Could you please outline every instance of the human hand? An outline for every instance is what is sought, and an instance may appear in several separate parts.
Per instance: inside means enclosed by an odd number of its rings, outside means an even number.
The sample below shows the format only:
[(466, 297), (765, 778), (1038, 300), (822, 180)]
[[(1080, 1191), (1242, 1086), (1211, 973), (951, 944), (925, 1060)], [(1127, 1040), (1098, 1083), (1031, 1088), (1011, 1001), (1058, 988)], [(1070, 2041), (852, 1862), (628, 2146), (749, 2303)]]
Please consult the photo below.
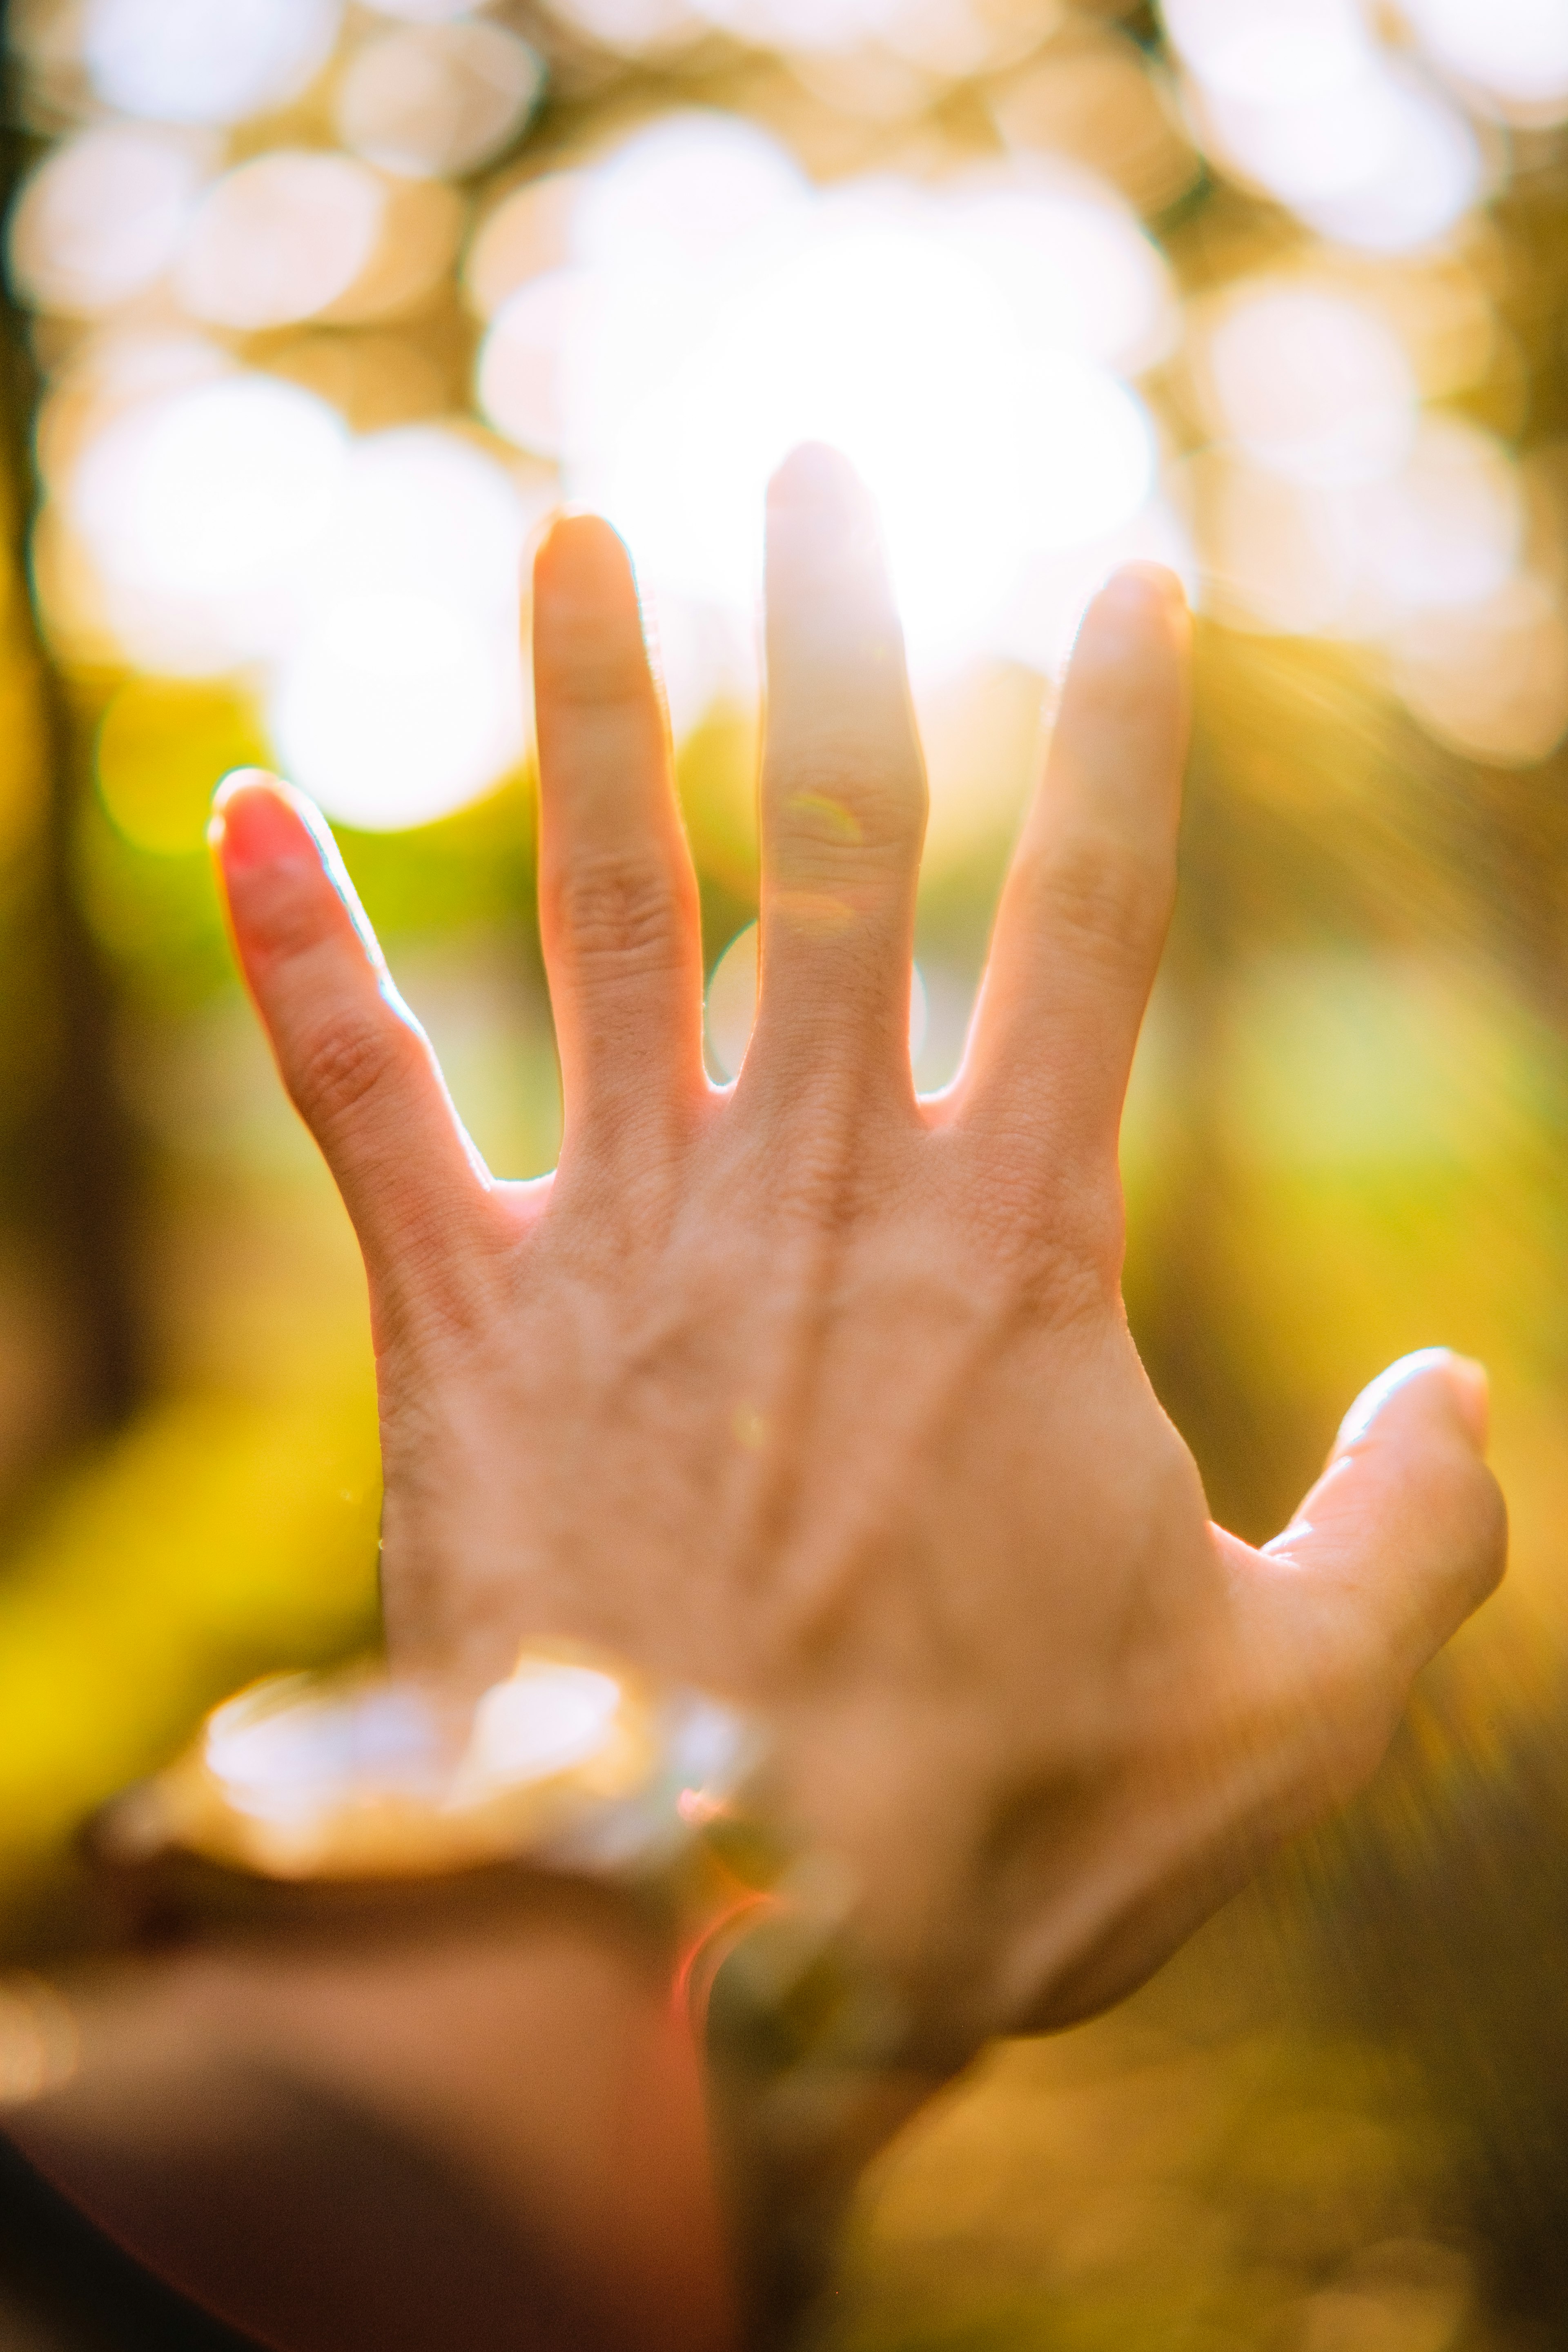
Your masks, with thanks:
[(668, 730), (620, 542), (591, 517), (558, 521), (535, 564), (534, 660), (542, 793), (541, 915), (566, 1103), (560, 1167), (538, 1184), (493, 1181), (463, 1136), (426, 1040), (398, 1001), (321, 821), (263, 778), (231, 779), (215, 828), (238, 951), (289, 1087), (329, 1161), (361, 1239), (370, 1283), (383, 1417), (384, 1619), (392, 1660), (489, 1682), (529, 1635), (575, 1635), (766, 1711), (776, 1731), (780, 1801), (798, 1832), (849, 1865), (864, 1939), (899, 1986), (931, 2063), (957, 2063), (991, 2032), (1063, 2023), (1116, 1999), (1150, 1971), (1276, 1842), (1361, 1782), (1384, 1748), (1415, 1672), (1497, 1580), (1504, 1550), (1500, 1498), (1482, 1463), (1484, 1385), (1478, 1369), (1432, 1352), (1371, 1390), (1293, 1527), (1260, 1553), (1211, 1527), (1194, 1463), (1150, 1391), (1122, 1316), (1117, 1134), (1128, 1069), (1170, 910), (1184, 721), (1186, 616), (1173, 580), (1133, 567), (1090, 606), (1004, 899), (965, 1066), (944, 1097), (917, 1101), (906, 1046), (911, 938), (925, 794), (898, 631), (868, 500), (841, 459), (812, 447), (788, 461), (770, 492), (760, 1007), (751, 1048), (732, 1090), (704, 1076), (697, 893), (672, 790)]

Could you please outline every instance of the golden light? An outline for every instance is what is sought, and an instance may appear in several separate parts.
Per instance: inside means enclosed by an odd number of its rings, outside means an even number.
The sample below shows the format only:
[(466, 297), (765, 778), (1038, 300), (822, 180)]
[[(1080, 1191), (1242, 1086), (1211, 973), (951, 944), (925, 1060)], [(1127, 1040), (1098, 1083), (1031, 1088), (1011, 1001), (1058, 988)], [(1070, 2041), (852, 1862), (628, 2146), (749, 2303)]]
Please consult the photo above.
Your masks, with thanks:
[(1401, 252), (1426, 246), (1450, 228), (1480, 194), (1484, 170), (1477, 139), (1464, 114), (1405, 61), (1381, 47), (1355, 0), (1283, 0), (1263, 8), (1251, 0), (1166, 0), (1166, 26), (1189, 70), (1188, 100), (1202, 142), (1237, 178), (1288, 205), (1324, 237), (1376, 251)]
[(96, 750), (96, 777), (100, 802), (117, 831), (138, 849), (158, 856), (199, 856), (204, 847), (215, 778), (240, 766), (265, 764), (268, 753), (256, 712), (246, 697), (227, 681), (191, 681), (133, 676), (115, 689), (100, 724)]
[(1194, 184), (1200, 167), (1198, 156), (1142, 49), (1124, 35), (1084, 32), (1073, 40), (1049, 44), (1043, 55), (994, 87), (988, 94), (992, 113), (1005, 142), (1016, 150), (1077, 161), (1109, 179), (1140, 212), (1157, 213), (1173, 203)]
[(1480, 603), (1423, 613), (1395, 635), (1392, 677), (1401, 697), (1426, 731), (1462, 754), (1496, 765), (1526, 766), (1542, 760), (1568, 736), (1568, 625), (1559, 591), (1545, 581), (1524, 574)]
[(551, 1661), (522, 1669), (489, 1689), (475, 1709), (471, 1747), (466, 1764), (474, 1780), (543, 1778), (589, 1759), (604, 1748), (623, 1700), (622, 1687), (611, 1675), (583, 1666)]
[(1299, 481), (1351, 483), (1377, 478), (1394, 469), (1409, 449), (1418, 404), (1415, 375), (1399, 338), (1368, 301), (1309, 282), (1264, 278), (1245, 282), (1228, 290), (1212, 315), (1195, 361), (1203, 397), (1215, 432), (1267, 469)]
[(380, 181), (383, 200), (378, 240), (367, 263), (344, 294), (336, 299), (324, 317), (333, 323), (355, 323), (397, 316), (418, 309), (446, 278), (459, 247), (465, 225), (465, 206), (460, 194), (437, 179), (384, 176)]
[(1350, 624), (1358, 581), (1358, 549), (1351, 505), (1354, 494), (1287, 478), (1226, 452), (1210, 452), (1195, 460), (1186, 477), (1198, 518), (1206, 607), (1229, 626), (1288, 635), (1337, 634)]
[(286, 771), (334, 816), (363, 828), (393, 829), (427, 822), (474, 798), (522, 758), (521, 705), (512, 682), (517, 646), (489, 633), (431, 596), (378, 590), (341, 599), (284, 667), (268, 703), (270, 730)]
[(1024, 339), (1037, 350), (1070, 348), (1122, 374), (1137, 374), (1168, 357), (1179, 334), (1179, 319), (1168, 272), (1157, 249), (1131, 214), (1090, 174), (1026, 163), (992, 187), (983, 176), (955, 196), (957, 234), (984, 272), (999, 285)]
[(87, 447), (116, 417), (146, 402), (233, 374), (237, 365), (230, 351), (195, 331), (173, 331), (121, 324), (83, 339), (58, 370), (39, 408), (34, 439), (39, 472), (51, 490), (60, 489)]
[(878, 50), (903, 59), (934, 76), (948, 79), (997, 70), (1037, 45), (1058, 11), (1031, 0), (695, 0), (696, 9), (706, 21), (761, 47), (807, 57)]
[(44, 1979), (19, 1970), (0, 1977), (0, 2109), (23, 2105), (67, 2083), (76, 2071), (79, 2057), (79, 2039), (74, 2013), (63, 1997)]
[(61, 143), (30, 178), (11, 216), (8, 243), (11, 279), (23, 300), (41, 310), (87, 318), (113, 310), (151, 287), (174, 259), (205, 172), (199, 152), (185, 141), (126, 125), (99, 125)]
[[(377, 16), (421, 25), (442, 23), (472, 13), (477, 0), (363, 0), (365, 7)], [(478, 0), (478, 5), (484, 5), (484, 0)]]
[(1477, 606), (1504, 591), (1515, 577), (1523, 535), (1523, 502), (1516, 461), (1496, 438), (1458, 418), (1422, 418), (1405, 459), (1381, 478), (1348, 482), (1282, 474), (1222, 452), (1210, 452), (1188, 477), (1201, 516), (1205, 566), (1215, 611), (1235, 625), (1279, 632), (1371, 638), (1397, 631), (1415, 614)]
[(574, 216), (587, 184), (584, 173), (561, 171), (532, 179), (509, 193), (483, 219), (465, 258), (463, 278), (468, 299), (480, 317), (487, 320), (526, 282), (563, 267), (572, 256)]
[(1432, 415), (1422, 419), (1405, 465), (1385, 481), (1371, 485), (1355, 505), (1367, 566), (1396, 614), (1482, 604), (1503, 590), (1515, 573), (1523, 535), (1523, 504), (1516, 459), (1496, 437), (1459, 418)]
[(216, 325), (252, 331), (289, 324), (326, 310), (353, 287), (371, 263), (381, 239), (385, 202), (381, 181), (363, 164), (340, 155), (280, 148), (241, 165), (216, 183), (195, 212), (175, 274), (175, 292), (187, 313)]
[[(1150, 415), (1123, 376), (1168, 348), (1173, 315), (1165, 271), (1131, 214), (1098, 184), (1003, 169), (929, 192), (883, 182), (845, 184), (818, 195), (773, 141), (732, 121), (700, 114), (672, 118), (633, 138), (595, 171), (489, 222), (470, 258), (470, 286), (488, 303), (529, 256), (566, 248), (566, 266), (524, 280), (495, 311), (478, 362), (477, 396), (490, 420), (525, 446), (559, 457), (566, 493), (610, 514), (657, 596), (725, 614), (747, 634), (759, 583), (764, 483), (789, 446), (819, 436), (847, 451), (879, 499), (914, 671), (931, 678), (1004, 643), (1032, 566), (1057, 555), (1079, 581), (1079, 551), (1110, 541), (1152, 504), (1158, 457)], [(1085, 598), (1110, 565), (1090, 563)]]
[(1568, 11), (1554, 0), (1402, 0), (1403, 14), (1436, 63), (1468, 85), (1471, 91), (1510, 120), (1530, 127), (1551, 125), (1568, 116)]
[(920, 66), (931, 77), (944, 80), (1000, 72), (1038, 47), (1046, 36), (1060, 30), (1068, 18), (1059, 0), (900, 0), (891, 10), (879, 37), (889, 49)]
[(342, 77), (335, 99), (334, 121), (342, 143), (387, 171), (414, 176), (469, 173), (493, 159), (514, 139), (541, 95), (543, 69), (528, 43), (500, 26), (478, 22), (418, 26), (376, 38), (357, 50)]
[(449, 407), (447, 381), (438, 358), (416, 333), (365, 332), (344, 334), (325, 324), (272, 344), (266, 353), (267, 372), (314, 393), (339, 413), (355, 433), (369, 434), (441, 416)]
[[(763, 497), (768, 473), (794, 442), (821, 436), (847, 449), (879, 499), (923, 718), (931, 725), (1011, 665), (1037, 677), (1060, 668), (1088, 597), (1116, 562), (1152, 555), (1195, 580), (1195, 527), (1216, 611), (1247, 627), (1398, 642), (1412, 709), (1423, 706), (1421, 616), (1485, 612), (1494, 636), (1536, 643), (1515, 610), (1524, 520), (1517, 467), (1504, 446), (1462, 419), (1423, 415), (1420, 398), (1468, 382), (1496, 336), (1490, 304), (1455, 260), (1321, 262), (1239, 283), (1195, 309), (1188, 378), (1215, 445), (1170, 478), (1138, 378), (1172, 357), (1180, 320), (1168, 270), (1124, 194), (1063, 154), (1085, 125), (1134, 194), (1179, 188), (1190, 157), (1143, 52), (1107, 26), (1061, 24), (1043, 48), (1041, 10), (1013, 0), (559, 0), (553, 12), (601, 45), (658, 53), (714, 26), (791, 55), (797, 75), (892, 77), (918, 113), (943, 77), (981, 73), (1013, 155), (925, 177), (812, 180), (780, 141), (734, 114), (681, 112), (510, 190), (481, 217), (462, 265), (463, 291), (482, 329), (473, 378), (479, 411), (522, 453), (515, 477), (460, 433), (380, 426), (442, 403), (440, 363), (397, 370), (391, 405), (366, 398), (342, 325), (412, 313), (451, 268), (466, 205), (443, 179), (478, 170), (516, 137), (541, 94), (535, 49), (457, 0), (380, 0), (350, 24), (337, 0), (88, 0), (69, 36), (101, 102), (142, 118), (79, 131), (34, 176), (12, 220), (13, 271), (31, 303), (87, 319), (137, 302), (148, 325), (79, 343), (41, 415), (39, 459), (54, 495), (39, 535), (38, 583), (57, 644), (188, 678), (253, 666), (280, 755), (338, 814), (371, 824), (418, 822), (486, 789), (521, 754), (527, 711), (513, 672), (517, 569), (529, 527), (558, 494), (605, 509), (633, 547), (677, 733), (721, 698), (753, 694)], [(1401, 256), (1440, 236), (1482, 188), (1482, 152), (1450, 89), (1523, 121), (1557, 103), (1556, 17), (1537, 0), (1500, 0), (1484, 25), (1453, 0), (1412, 0), (1398, 28), (1351, 0), (1170, 0), (1164, 16), (1209, 152), (1333, 242)], [(346, 26), (337, 72), (319, 92), (346, 153), (274, 144), (214, 179), (211, 127), (289, 103), (319, 79)], [(320, 325), (268, 351), (266, 377), (163, 323), (163, 286), (217, 337)]]
[(568, 440), (564, 384), (568, 352), (581, 325), (590, 289), (582, 271), (555, 270), (531, 280), (501, 306), (480, 351), (475, 379), (476, 404), (498, 430), (526, 449), (546, 457), (563, 455)]
[(373, 436), (353, 447), (334, 504), (301, 583), (299, 633), (274, 671), (266, 703), (270, 731), (287, 772), (334, 816), (367, 828), (397, 828), (447, 814), (492, 785), (523, 757), (527, 719), (520, 674), (520, 583), (526, 539), (556, 494), (547, 475), (523, 486), (456, 432), (432, 425)]
[(341, 481), (348, 437), (336, 414), (310, 394), (268, 377), (237, 371), (225, 378), (131, 405), (89, 443), (63, 488), (66, 518), (95, 564), (123, 651), (133, 661), (154, 670), (194, 673), (222, 669), (273, 650), (293, 630), (301, 562), (321, 530)]
[(763, 47), (801, 51), (849, 49), (888, 30), (896, 19), (904, 0), (696, 0), (698, 13), (710, 23)]
[(132, 116), (169, 123), (226, 124), (285, 104), (301, 93), (325, 64), (338, 37), (343, 0), (86, 0), (80, 21), (81, 50), (95, 93), (103, 103)]
[(706, 28), (689, 0), (548, 0), (549, 12), (559, 23), (572, 27), (605, 47), (632, 57), (677, 47)]
[[(1379, 301), (1374, 284), (1358, 289), (1310, 274), (1239, 282), (1197, 320), (1191, 366), (1216, 446), (1186, 471), (1217, 613), (1244, 627), (1375, 638), (1425, 608), (1472, 603), (1498, 592), (1512, 576), (1520, 555), (1524, 514), (1516, 460), (1499, 440), (1460, 418), (1422, 412), (1414, 359), (1394, 322), (1402, 307)], [(1437, 343), (1457, 326), (1473, 338), (1477, 321), (1462, 302), (1443, 304), (1439, 286), (1436, 308), (1410, 289), (1402, 313), (1430, 369), (1452, 368)]]

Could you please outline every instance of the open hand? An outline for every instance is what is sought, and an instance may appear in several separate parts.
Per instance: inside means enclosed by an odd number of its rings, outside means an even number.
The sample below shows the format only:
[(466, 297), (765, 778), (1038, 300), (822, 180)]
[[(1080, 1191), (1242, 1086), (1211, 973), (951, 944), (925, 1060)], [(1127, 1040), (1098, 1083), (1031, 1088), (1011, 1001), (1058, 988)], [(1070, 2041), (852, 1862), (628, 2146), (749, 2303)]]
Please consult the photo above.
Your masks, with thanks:
[(536, 561), (533, 631), (542, 799), (541, 913), (566, 1103), (560, 1168), (537, 1184), (492, 1180), (461, 1130), (426, 1041), (398, 999), (320, 819), (265, 777), (229, 780), (216, 830), (237, 948), (288, 1087), (331, 1165), (363, 1247), (373, 1300), (384, 1459), (384, 1593), (391, 1657), (482, 1684), (505, 1672), (524, 1636), (572, 1634), (766, 1709), (776, 1728), (783, 1802), (804, 1835), (846, 1860), (859, 1889), (862, 1932), (905, 1990), (926, 2048), (956, 2063), (990, 2032), (1065, 2022), (1129, 1990), (1278, 1840), (1362, 1781), (1388, 1740), (1414, 1675), (1500, 1574), (1503, 1513), (1483, 1461), (1484, 1384), (1478, 1369), (1436, 1352), (1409, 1360), (1367, 1393), (1293, 1527), (1259, 1552), (1210, 1525), (1195, 1465), (1150, 1390), (1123, 1319), (1117, 1135), (1128, 1071), (1173, 898), (1188, 621), (1175, 582), (1144, 566), (1121, 572), (1089, 608), (1004, 900), (964, 1068), (943, 1097), (916, 1099), (907, 1045), (913, 910), (925, 810), (922, 766), (873, 511), (844, 462), (809, 447), (784, 466), (769, 495), (760, 1013), (739, 1081), (717, 1090), (704, 1075), (698, 903), (629, 563), (608, 526), (585, 516), (558, 521)]

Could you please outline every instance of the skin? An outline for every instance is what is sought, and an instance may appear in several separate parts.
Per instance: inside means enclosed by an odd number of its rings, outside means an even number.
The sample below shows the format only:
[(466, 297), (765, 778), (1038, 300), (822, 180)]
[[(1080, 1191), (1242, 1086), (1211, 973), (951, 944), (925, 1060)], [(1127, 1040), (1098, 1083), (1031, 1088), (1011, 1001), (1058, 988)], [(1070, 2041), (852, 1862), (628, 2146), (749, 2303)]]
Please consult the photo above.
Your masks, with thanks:
[(364, 1249), (377, 1343), (385, 1487), (382, 1581), (392, 1658), (488, 1683), (530, 1634), (577, 1635), (770, 1712), (779, 1730), (779, 1802), (802, 1836), (848, 1864), (867, 1945), (906, 1994), (916, 2039), (952, 2063), (994, 2031), (1065, 2023), (1129, 1990), (1272, 1843), (1362, 1781), (1386, 1744), (1415, 1673), (1497, 1581), (1503, 1512), (1483, 1463), (1479, 1369), (1428, 1354), (1390, 1378), (1285, 1537), (1257, 1552), (1211, 1526), (1195, 1467), (1142, 1374), (1119, 1297), (1123, 1224), (1116, 1152), (1123, 1091), (1173, 898), (1189, 625), (1176, 582), (1150, 566), (1121, 572), (1086, 617), (1041, 785), (1013, 863), (964, 1069), (946, 1095), (917, 1100), (906, 1046), (914, 901), (925, 814), (924, 776), (874, 509), (843, 459), (808, 446), (776, 476), (769, 496), (760, 1006), (752, 1045), (732, 1089), (704, 1076), (697, 891), (672, 788), (668, 732), (624, 549), (592, 516), (558, 521), (535, 562), (534, 670), (542, 786), (541, 915), (566, 1102), (560, 1167), (535, 1185), (494, 1181), (461, 1130), (426, 1041), (397, 997), (319, 819), (266, 779), (236, 778), (221, 795), (216, 840), (239, 956), (290, 1093), (331, 1165)]
[[(698, 894), (673, 791), (668, 732), (625, 550), (592, 516), (558, 520), (535, 562), (533, 644), (542, 793), (541, 916), (566, 1105), (558, 1171), (526, 1186), (492, 1179), (459, 1127), (426, 1039), (400, 1002), (319, 816), (275, 781), (249, 772), (224, 786), (214, 831), (238, 955), (289, 1092), (330, 1163), (364, 1251), (378, 1358), (385, 1493), (382, 1578), (390, 1657), (479, 1687), (505, 1672), (525, 1636), (574, 1635), (765, 1711), (775, 1735), (772, 1801), (796, 1837), (836, 1861), (863, 1954), (899, 2003), (903, 2088), (866, 2121), (866, 2147), (994, 2032), (1060, 2026), (1112, 2002), (1148, 1975), (1280, 1840), (1361, 1785), (1384, 1748), (1415, 1675), (1501, 1574), (1505, 1518), (1484, 1460), (1485, 1376), (1439, 1350), (1405, 1360), (1364, 1395), (1290, 1528), (1258, 1551), (1211, 1524), (1194, 1464), (1147, 1384), (1122, 1314), (1118, 1129), (1131, 1059), (1173, 904), (1190, 627), (1177, 583), (1152, 566), (1124, 569), (1089, 607), (1004, 897), (964, 1067), (942, 1097), (917, 1099), (906, 1046), (913, 913), (925, 813), (924, 777), (874, 511), (843, 460), (808, 446), (784, 465), (769, 491), (760, 1013), (739, 1081), (721, 1090), (703, 1073)], [(689, 2163), (692, 2211), (711, 2190)]]
[(732, 2352), (738, 2327), (710, 2159), (701, 2080), (685, 2021), (669, 2000), (669, 1953), (611, 1897), (542, 1881), (491, 1906), (395, 1904), (381, 1916), (233, 1931), (207, 1926), (60, 1976), (79, 2045), (70, 2082), (5, 2120), (26, 2154), (116, 2240), (185, 2294), (279, 2352), (422, 2352), (459, 2342), (467, 2352)]

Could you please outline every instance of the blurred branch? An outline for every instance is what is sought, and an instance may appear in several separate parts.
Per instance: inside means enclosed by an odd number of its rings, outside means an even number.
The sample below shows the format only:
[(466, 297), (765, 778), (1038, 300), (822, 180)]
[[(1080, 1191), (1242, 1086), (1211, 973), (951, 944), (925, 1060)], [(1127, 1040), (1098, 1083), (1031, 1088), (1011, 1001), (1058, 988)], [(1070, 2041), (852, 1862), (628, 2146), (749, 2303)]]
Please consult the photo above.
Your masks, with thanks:
[[(128, 1417), (139, 1392), (137, 1318), (130, 1277), (132, 1246), (132, 1140), (113, 1086), (111, 990), (76, 896), (73, 856), (78, 803), (90, 769), (88, 733), (43, 642), (30, 596), (16, 598), (19, 654), (33, 666), (45, 790), (29, 890), (37, 919), (30, 950), (39, 960), (41, 985), (26, 995), (47, 1008), (53, 1049), (38, 1058), (37, 1093), (15, 1121), (25, 1214), (47, 1263), (68, 1328), (78, 1424), (92, 1431), (114, 1426)], [(6, 285), (0, 284), (0, 462), (7, 478), (6, 554), (19, 583), (28, 581), (28, 539), (36, 494), (31, 434), (40, 386), (23, 317)], [(8, 60), (4, 123), (0, 130), (0, 202), (5, 216), (29, 158)]]

